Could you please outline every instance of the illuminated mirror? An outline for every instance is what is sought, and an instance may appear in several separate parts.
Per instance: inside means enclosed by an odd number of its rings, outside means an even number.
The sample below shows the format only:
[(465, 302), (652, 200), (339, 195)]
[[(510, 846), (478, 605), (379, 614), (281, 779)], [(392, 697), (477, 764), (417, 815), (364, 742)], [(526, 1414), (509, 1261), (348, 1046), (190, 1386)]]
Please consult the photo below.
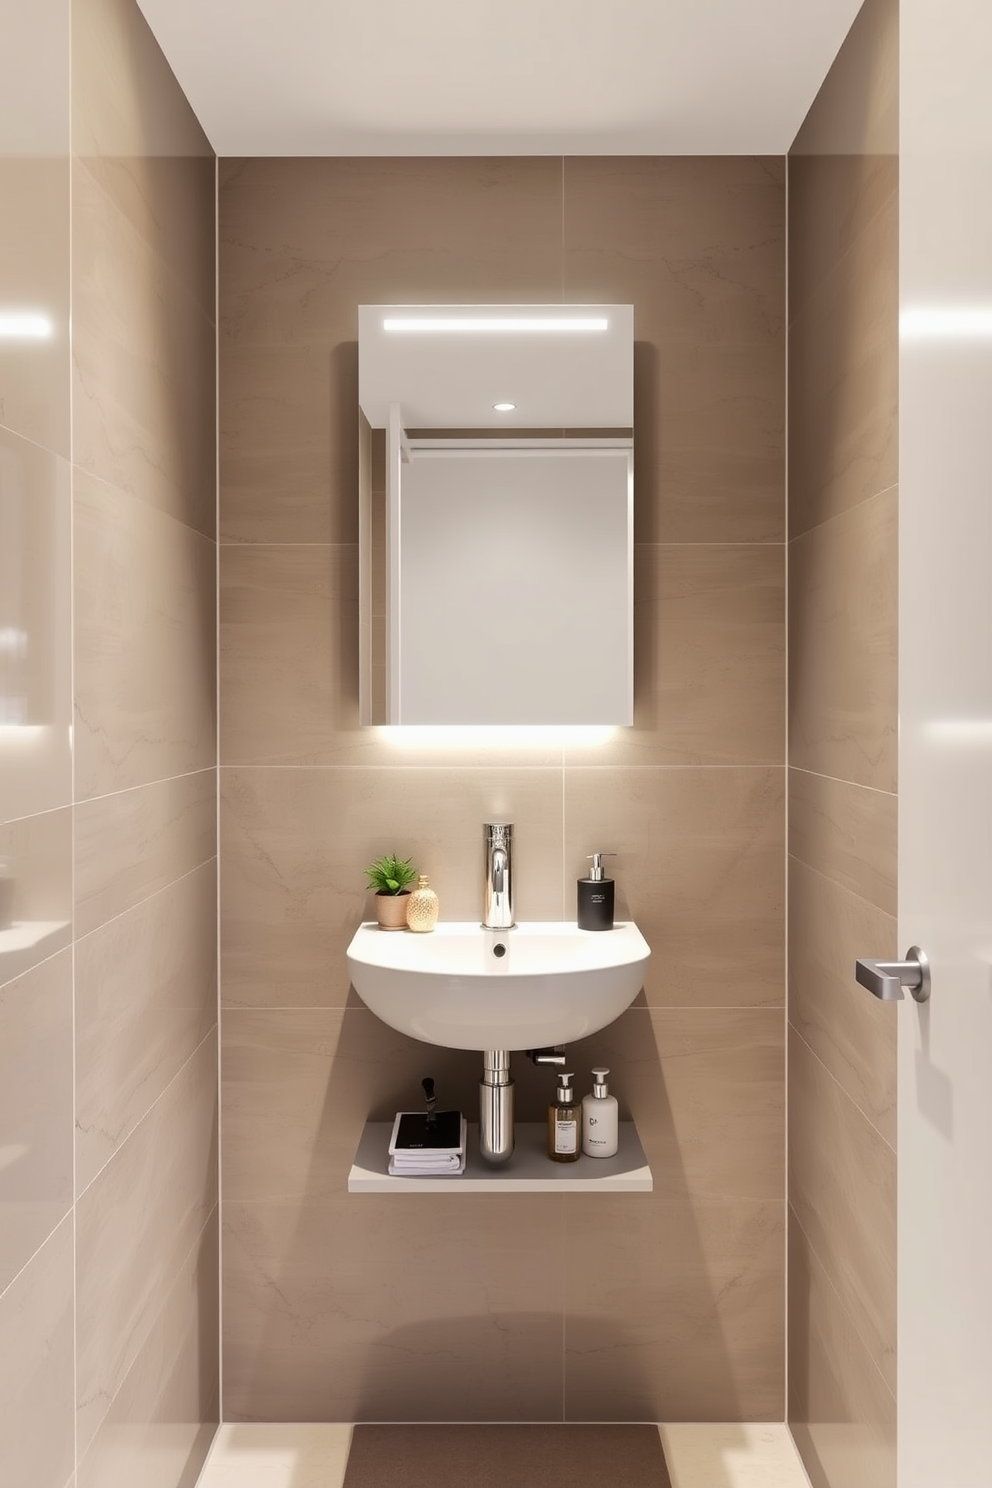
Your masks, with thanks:
[(628, 725), (632, 722), (633, 382), (632, 306), (362, 306), (359, 312), (361, 631), (362, 721), (397, 725)]

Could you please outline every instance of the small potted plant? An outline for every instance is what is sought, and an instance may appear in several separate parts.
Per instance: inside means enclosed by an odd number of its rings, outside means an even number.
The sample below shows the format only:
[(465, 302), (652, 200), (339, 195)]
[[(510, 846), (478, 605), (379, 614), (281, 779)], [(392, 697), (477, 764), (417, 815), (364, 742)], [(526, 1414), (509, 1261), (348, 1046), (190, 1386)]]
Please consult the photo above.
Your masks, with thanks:
[(384, 855), (371, 864), (366, 870), (369, 889), (375, 890), (377, 915), (379, 928), (385, 930), (401, 930), (406, 928), (406, 913), (409, 896), (408, 885), (418, 878), (417, 870), (411, 866), (411, 859), (401, 860), (394, 855)]

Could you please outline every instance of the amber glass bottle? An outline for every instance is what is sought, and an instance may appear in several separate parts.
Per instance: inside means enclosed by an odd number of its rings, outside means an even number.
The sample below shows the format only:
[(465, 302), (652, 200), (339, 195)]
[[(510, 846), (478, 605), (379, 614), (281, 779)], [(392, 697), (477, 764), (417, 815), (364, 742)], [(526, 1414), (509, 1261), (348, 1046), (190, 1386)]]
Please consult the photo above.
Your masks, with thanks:
[(574, 1076), (570, 1073), (559, 1075), (556, 1102), (549, 1106), (548, 1117), (548, 1155), (551, 1160), (564, 1163), (577, 1161), (581, 1154), (580, 1142), (581, 1112), (570, 1083)]

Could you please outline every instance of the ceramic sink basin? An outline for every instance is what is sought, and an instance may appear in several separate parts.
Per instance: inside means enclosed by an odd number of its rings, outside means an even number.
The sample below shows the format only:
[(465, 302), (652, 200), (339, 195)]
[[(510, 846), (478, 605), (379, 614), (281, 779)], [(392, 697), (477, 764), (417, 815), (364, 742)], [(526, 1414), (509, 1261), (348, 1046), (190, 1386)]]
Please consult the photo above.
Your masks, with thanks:
[(373, 922), (360, 925), (346, 953), (352, 982), (363, 1002), (390, 1027), (418, 1040), (451, 1048), (522, 1050), (575, 1041), (608, 1025), (631, 1004), (642, 987), (650, 949), (634, 923), (617, 924), (612, 931), (587, 932), (568, 922), (523, 922), (510, 931), (487, 930), (468, 922), (442, 922), (431, 933), (381, 932)]

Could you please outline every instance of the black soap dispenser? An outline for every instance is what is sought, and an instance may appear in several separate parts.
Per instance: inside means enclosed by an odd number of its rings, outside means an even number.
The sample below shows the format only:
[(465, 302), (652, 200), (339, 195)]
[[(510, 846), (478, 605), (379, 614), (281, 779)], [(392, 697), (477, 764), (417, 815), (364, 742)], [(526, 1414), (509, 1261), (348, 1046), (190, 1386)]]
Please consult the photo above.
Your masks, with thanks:
[(617, 854), (600, 852), (590, 855), (593, 865), (589, 877), (577, 880), (577, 928), (587, 931), (599, 931), (612, 930), (614, 923), (615, 885), (613, 878), (604, 877), (602, 859)]

